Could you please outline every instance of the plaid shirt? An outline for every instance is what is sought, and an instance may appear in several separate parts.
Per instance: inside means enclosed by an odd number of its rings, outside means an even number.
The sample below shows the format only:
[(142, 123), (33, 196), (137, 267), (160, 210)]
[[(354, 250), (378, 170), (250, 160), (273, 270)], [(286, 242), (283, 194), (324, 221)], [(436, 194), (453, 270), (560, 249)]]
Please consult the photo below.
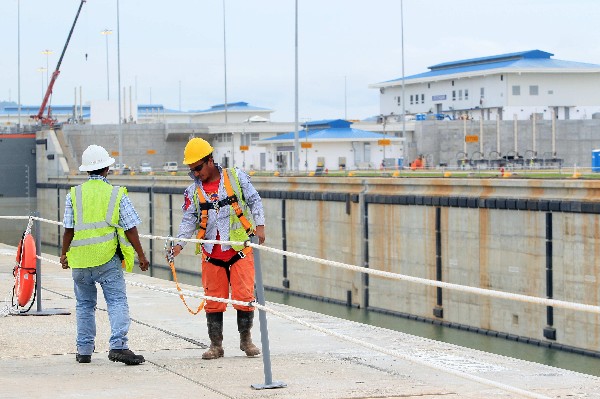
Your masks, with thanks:
[[(126, 231), (142, 223), (130, 200), (126, 194), (124, 194), (121, 199), (119, 205), (119, 220), (118, 224)], [(63, 226), (66, 228), (74, 228), (74, 215), (71, 196), (70, 192), (66, 195), (65, 211), (63, 221)], [(96, 175), (90, 175), (88, 180), (101, 180), (110, 184), (107, 179), (102, 176)]]
[[(196, 231), (199, 213), (194, 204), (193, 198), (198, 186), (209, 203), (210, 200), (202, 188), (202, 184), (192, 172), (188, 175), (195, 181), (191, 185), (187, 187), (184, 193), (184, 202), (182, 206), (183, 214), (182, 222), (180, 223), (177, 238), (184, 238), (188, 239), (192, 237)], [(240, 184), (246, 203), (249, 207), (256, 226), (265, 225), (265, 216), (261, 198), (256, 190), (250, 182), (250, 177), (243, 171), (236, 168), (237, 173)], [(229, 213), (231, 210), (231, 205), (227, 205), (220, 208), (218, 218), (217, 213), (214, 209), (208, 210), (208, 220), (206, 233), (204, 239), (207, 240), (215, 240), (218, 232), (221, 241), (229, 241)], [(221, 175), (219, 186), (218, 195), (219, 200), (226, 198), (227, 194), (224, 184), (223, 173), (226, 173), (220, 165), (216, 164)], [(208, 253), (212, 253), (214, 244), (210, 243), (204, 243), (203, 248)], [(221, 247), (223, 251), (227, 251), (231, 246), (223, 243)], [(186, 243), (181, 241), (175, 243), (184, 247)]]

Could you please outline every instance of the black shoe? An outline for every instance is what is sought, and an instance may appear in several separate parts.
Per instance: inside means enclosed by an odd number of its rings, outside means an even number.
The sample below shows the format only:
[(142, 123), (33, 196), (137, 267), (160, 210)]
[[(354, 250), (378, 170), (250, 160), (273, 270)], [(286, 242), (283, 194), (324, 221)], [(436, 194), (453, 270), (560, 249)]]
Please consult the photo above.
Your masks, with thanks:
[(145, 358), (141, 355), (137, 355), (129, 349), (110, 349), (108, 357), (110, 361), (117, 362), (121, 362), (127, 365), (138, 365), (145, 362)]
[(79, 363), (90, 363), (91, 361), (91, 355), (84, 355), (76, 354), (76, 361)]

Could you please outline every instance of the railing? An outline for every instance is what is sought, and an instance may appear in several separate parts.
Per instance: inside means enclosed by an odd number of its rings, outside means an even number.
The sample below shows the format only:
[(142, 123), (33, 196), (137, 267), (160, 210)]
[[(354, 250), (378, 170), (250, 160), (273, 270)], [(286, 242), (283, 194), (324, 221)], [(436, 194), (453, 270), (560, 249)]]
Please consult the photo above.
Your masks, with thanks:
[[(256, 389), (285, 387), (285, 383), (272, 380), (266, 312), (270, 313), (313, 329), (336, 337), (386, 354), (429, 367), (467, 379), (532, 398), (547, 398), (546, 396), (442, 366), (432, 364), (417, 357), (401, 353), (315, 326), (288, 316), (269, 307), (265, 304), (260, 259), (260, 251), (265, 251), (288, 257), (292, 257), (306, 261), (375, 276), (429, 286), (489, 297), (580, 311), (596, 314), (600, 314), (600, 306), (590, 305), (551, 299), (467, 286), (377, 270), (330, 260), (304, 255), (257, 244), (255, 239), (246, 242), (211, 240), (186, 239), (152, 235), (140, 234), (140, 238), (163, 241), (182, 241), (192, 243), (204, 243), (238, 245), (244, 245), (255, 249), (256, 289), (257, 299), (248, 303), (207, 296), (192, 291), (177, 289), (164, 289), (143, 283), (126, 280), (128, 284), (166, 293), (191, 297), (213, 301), (256, 307), (259, 311), (263, 357), (265, 372), (265, 384), (256, 384), (252, 386)], [(13, 220), (28, 220), (28, 226), (25, 232), (30, 232), (32, 223), (36, 223), (35, 231), (37, 235), (38, 261), (38, 274), (36, 278), (36, 290), (41, 293), (41, 261), (60, 266), (57, 260), (41, 256), (39, 250), (40, 222), (59, 225), (63, 223), (33, 216), (0, 216), (0, 219)], [(41, 294), (35, 298), (38, 303), (38, 311), (41, 310)], [(0, 313), (5, 315), (15, 311), (10, 307)], [(0, 253), (0, 255), (16, 255), (14, 254)]]

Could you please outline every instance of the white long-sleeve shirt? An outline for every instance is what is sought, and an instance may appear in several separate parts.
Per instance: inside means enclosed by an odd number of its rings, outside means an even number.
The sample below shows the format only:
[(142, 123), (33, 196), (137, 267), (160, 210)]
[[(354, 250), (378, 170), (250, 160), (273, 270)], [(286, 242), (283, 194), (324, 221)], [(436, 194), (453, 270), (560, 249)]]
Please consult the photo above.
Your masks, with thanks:
[[(183, 213), (183, 217), (179, 227), (177, 238), (184, 238), (188, 239), (195, 235), (198, 222), (198, 216), (200, 213), (193, 201), (195, 190), (199, 187), (207, 202), (212, 202), (203, 189), (201, 181), (196, 178), (192, 172), (190, 172), (190, 177), (194, 178), (194, 182), (184, 190), (184, 202), (182, 206)], [(207, 240), (215, 240), (218, 232), (220, 241), (229, 241), (230, 212), (233, 210), (229, 204), (220, 208), (218, 212), (214, 209), (209, 209), (206, 233), (204, 239)], [(246, 173), (241, 170), (236, 168), (236, 170), (245, 201), (251, 211), (255, 226), (265, 225), (265, 217), (261, 197), (250, 182), (250, 178)], [(218, 201), (222, 200), (228, 197), (224, 184), (223, 174), (224, 172), (223, 168), (217, 164), (221, 176), (220, 179), (218, 193)], [(203, 247), (206, 252), (211, 253), (215, 244), (204, 243)], [(224, 252), (232, 247), (224, 244), (221, 247)], [(176, 242), (184, 248), (185, 242)], [(234, 180), (230, 184), (236, 184)]]

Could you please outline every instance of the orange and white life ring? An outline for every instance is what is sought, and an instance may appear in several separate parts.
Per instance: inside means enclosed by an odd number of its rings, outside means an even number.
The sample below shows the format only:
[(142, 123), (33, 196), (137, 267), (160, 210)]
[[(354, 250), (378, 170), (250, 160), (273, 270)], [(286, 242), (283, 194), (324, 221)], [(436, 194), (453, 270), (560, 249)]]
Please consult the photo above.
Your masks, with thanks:
[(16, 256), (16, 264), (13, 272), (15, 279), (14, 294), (17, 298), (17, 302), (19, 306), (24, 307), (30, 300), (35, 287), (36, 261), (37, 263), (35, 242), (31, 234), (28, 234), (23, 237), (19, 243)]

